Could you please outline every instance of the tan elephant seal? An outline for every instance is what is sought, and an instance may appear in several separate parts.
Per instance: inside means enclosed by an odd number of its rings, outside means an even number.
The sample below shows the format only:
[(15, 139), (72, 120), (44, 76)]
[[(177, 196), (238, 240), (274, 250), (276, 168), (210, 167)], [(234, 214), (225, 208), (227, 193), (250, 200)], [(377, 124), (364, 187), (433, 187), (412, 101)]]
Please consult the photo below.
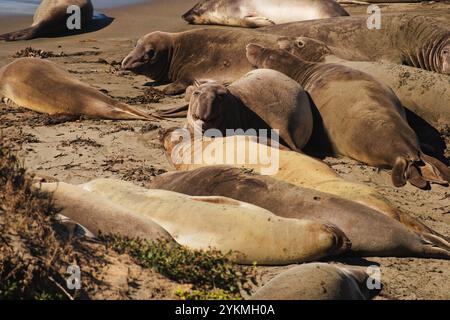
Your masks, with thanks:
[(57, 208), (61, 209), (60, 214), (78, 223), (89, 230), (97, 236), (100, 234), (104, 235), (117, 234), (125, 237), (146, 239), (151, 241), (160, 240), (173, 240), (171, 236), (160, 226), (152, 220), (147, 217), (113, 203), (103, 198), (86, 191), (79, 187), (65, 183), (60, 182), (58, 183), (52, 183), (36, 184), (36, 186), (45, 192), (52, 193), (54, 202)]
[(334, 0), (324, 0), (320, 1), (312, 0), (202, 0), (182, 16), (183, 19), (192, 24), (210, 24), (254, 28), (296, 21), (322, 19), (341, 16), (349, 16), (348, 12)]
[(353, 61), (340, 58), (334, 53), (340, 50), (332, 48), (321, 41), (306, 37), (297, 37), (299, 38), (283, 39), (279, 41), (285, 49), (304, 60), (316, 62), (333, 63), (338, 63), (371, 75), (381, 82), (392, 88), (395, 93), (405, 107), (422, 118), (437, 129), (444, 129), (447, 124), (450, 123), (450, 111), (447, 104), (450, 99), (450, 76), (408, 66), (389, 63), (385, 62)]
[(49, 61), (35, 58), (20, 58), (0, 69), (0, 100), (13, 106), (17, 106), (52, 115), (82, 115), (93, 118), (124, 120), (151, 120), (155, 117), (121, 102), (116, 101), (93, 88), (74, 78), (67, 72), (54, 63)]
[(316, 263), (308, 263), (293, 267), (276, 276), (258, 290), (251, 296), (250, 300), (366, 300), (370, 299), (371, 295), (367, 285), (367, 281), (369, 277), (364, 267), (357, 267), (338, 264)]
[(440, 161), (423, 153), (416, 135), (412, 128), (408, 125), (403, 107), (393, 91), (370, 75), (342, 65), (310, 62), (301, 59), (282, 49), (271, 49), (255, 44), (248, 44), (247, 49), (247, 56), (252, 65), (261, 68), (270, 68), (282, 72), (296, 80), (307, 90), (319, 112), (327, 138), (331, 143), (335, 153), (347, 156), (372, 166), (392, 168), (392, 181), (395, 187), (404, 186), (407, 181), (419, 188), (428, 188), (430, 183), (447, 184), (450, 180), (450, 169)]
[(376, 256), (421, 257), (450, 259), (450, 244), (445, 239), (429, 234), (416, 232), (408, 228), (400, 222), (366, 206), (329, 194), (279, 181), (269, 176), (265, 176), (252, 173), (247, 169), (235, 168), (228, 166), (209, 166), (190, 171), (171, 172), (154, 178), (148, 187), (173, 191), (194, 196), (223, 196), (253, 204), (269, 211), (281, 217), (288, 218), (314, 220), (332, 223), (345, 233), (352, 243), (351, 253), (360, 256)]
[(259, 69), (248, 73), (238, 80), (227, 86), (214, 82), (208, 81), (203, 84), (197, 85), (192, 90), (187, 118), (188, 126), (194, 130), (200, 130), (204, 132), (211, 129), (217, 129), (222, 135), (226, 135), (232, 131), (240, 129), (249, 134), (252, 129), (258, 135), (261, 129), (267, 130), (263, 134), (270, 138), (268, 130), (276, 130), (283, 143), (293, 150), (299, 151), (306, 145), (312, 133), (313, 127), (313, 121), (310, 103), (308, 95), (297, 82), (277, 71), (265, 69)]
[(93, 6), (90, 0), (43, 0), (37, 9), (34, 16), (32, 25), (28, 28), (22, 30), (0, 35), (0, 40), (12, 41), (21, 40), (27, 40), (40, 37), (50, 36), (69, 31), (67, 24), (67, 20), (70, 16), (70, 10), (68, 13), (68, 8), (73, 5), (79, 7), (81, 16), (80, 19), (81, 26), (80, 24), (81, 30), (85, 29), (90, 23), (93, 17)]
[[(122, 68), (138, 74), (142, 74), (150, 78), (159, 84), (169, 84), (163, 91), (171, 95), (184, 93), (187, 87), (193, 84), (196, 79), (213, 79), (220, 83), (230, 83), (238, 79), (253, 69), (245, 56), (245, 45), (256, 41), (270, 45), (275, 45), (279, 37), (274, 35), (258, 33), (248, 30), (240, 30), (198, 29), (178, 33), (152, 32), (139, 39), (135, 47), (122, 61)], [(196, 43), (202, 43), (202, 45), (192, 45)]]
[(254, 264), (280, 265), (307, 261), (313, 261), (329, 255), (339, 254), (348, 250), (351, 244), (342, 231), (330, 224), (307, 220), (287, 219), (278, 217), (266, 210), (250, 204), (223, 197), (192, 197), (178, 193), (161, 190), (151, 190), (136, 186), (130, 183), (111, 179), (98, 179), (81, 186), (96, 195), (106, 198), (110, 201), (151, 219), (163, 227), (180, 244), (193, 249), (205, 250), (214, 248), (226, 254), (231, 251), (235, 253), (233, 259), (239, 263), (246, 264)]

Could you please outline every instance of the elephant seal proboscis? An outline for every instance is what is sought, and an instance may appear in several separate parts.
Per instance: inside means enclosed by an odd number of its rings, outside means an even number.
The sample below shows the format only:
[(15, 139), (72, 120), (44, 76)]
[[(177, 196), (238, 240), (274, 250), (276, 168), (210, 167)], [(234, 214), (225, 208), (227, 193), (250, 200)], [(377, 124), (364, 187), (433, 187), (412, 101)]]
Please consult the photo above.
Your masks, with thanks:
[(35, 111), (52, 115), (82, 115), (94, 118), (125, 120), (151, 120), (159, 117), (148, 114), (124, 103), (119, 102), (107, 96), (93, 88), (74, 78), (67, 72), (54, 63), (49, 61), (35, 58), (20, 58), (0, 69), (0, 99), (9, 105), (24, 107)]
[(67, 24), (67, 20), (70, 15), (67, 11), (69, 7), (73, 5), (78, 7), (80, 10), (81, 18), (80, 16), (81, 29), (84, 29), (91, 21), (93, 17), (93, 6), (90, 0), (43, 0), (37, 9), (34, 16), (32, 25), (28, 28), (21, 30), (1, 35), (0, 36), (0, 40), (12, 41), (21, 40), (27, 40), (44, 36), (50, 36), (67, 31), (69, 31)]
[(217, 129), (225, 136), (230, 129), (236, 130), (240, 129), (246, 132), (253, 129), (256, 133), (261, 129), (277, 129), (279, 136), (290, 149), (298, 151), (302, 149), (309, 140), (313, 129), (313, 120), (309, 98), (307, 94), (296, 81), (277, 71), (264, 69), (259, 69), (250, 72), (228, 86), (209, 81), (203, 84), (196, 85), (192, 91), (187, 118), (188, 126), (196, 130), (202, 130)]
[(337, 52), (337, 48), (332, 49), (321, 41), (305, 37), (297, 37), (299, 38), (280, 39), (284, 49), (301, 58), (308, 61), (330, 63), (337, 63), (369, 74), (390, 87), (395, 93), (405, 107), (422, 118), (434, 127), (438, 129), (442, 129), (450, 123), (450, 111), (448, 105), (448, 101), (450, 101), (450, 76), (408, 66), (384, 62), (352, 61), (340, 58), (332, 52)]
[(202, 0), (182, 16), (183, 19), (192, 24), (210, 24), (254, 28), (289, 22), (298, 21), (331, 18), (329, 17), (348, 16), (348, 12), (334, 0), (324, 0), (320, 1), (310, 0)]
[(256, 29), (257, 33), (276, 34), (283, 36), (295, 37), (304, 36), (319, 40), (330, 46), (337, 49), (336, 55), (347, 60), (388, 62), (407, 65), (444, 74), (450, 74), (450, 29), (448, 25), (430, 17), (416, 14), (394, 14), (384, 13), (382, 16), (380, 29), (368, 29), (366, 15), (332, 18), (320, 20), (295, 22)]
[[(160, 84), (171, 84), (164, 88), (164, 93), (173, 95), (184, 93), (187, 87), (194, 83), (195, 79), (213, 79), (221, 83), (231, 83), (250, 71), (252, 67), (245, 57), (245, 44), (257, 41), (270, 45), (275, 45), (279, 37), (271, 35), (254, 32), (250, 30), (229, 30), (207, 29), (198, 29), (179, 33), (153, 32), (139, 39), (135, 47), (124, 59), (121, 68), (145, 75)], [(194, 47), (193, 43), (203, 43)]]
[(233, 259), (239, 263), (246, 264), (280, 265), (308, 261), (313, 261), (329, 255), (339, 254), (348, 250), (351, 244), (342, 231), (331, 224), (308, 220), (287, 219), (278, 217), (266, 210), (250, 204), (223, 197), (193, 197), (173, 192), (162, 190), (149, 190), (120, 180), (104, 179), (98, 179), (82, 185), (83, 189), (151, 219), (163, 227), (180, 244), (190, 248), (204, 250), (212, 248), (225, 253), (234, 252)]
[[(373, 188), (360, 183), (345, 180), (340, 176), (325, 163), (301, 153), (274, 149), (273, 147), (258, 143), (254, 137), (236, 137), (216, 138), (212, 140), (192, 141), (184, 140), (183, 130), (173, 128), (161, 134), (161, 138), (169, 162), (178, 170), (193, 170), (213, 165), (231, 165), (238, 168), (245, 168), (264, 175), (268, 172), (271, 178), (303, 188), (306, 188), (329, 194), (361, 204), (377, 211), (400, 222), (413, 231), (419, 233), (429, 241), (445, 248), (450, 247), (450, 239), (434, 231), (406, 212), (397, 208)], [(245, 161), (232, 163), (233, 162), (218, 159), (214, 153), (224, 154), (231, 149), (240, 156), (244, 156)], [(250, 153), (257, 153), (267, 156), (267, 159), (278, 159), (276, 165), (278, 170), (269, 170), (268, 161), (252, 162), (251, 159), (256, 157)], [(173, 189), (177, 191), (184, 193), (184, 189)], [(278, 154), (277, 158), (272, 156)], [(158, 187), (157, 183), (154, 187)]]
[(293, 267), (277, 275), (252, 295), (250, 300), (365, 300), (370, 299), (371, 295), (367, 285), (367, 281), (369, 276), (364, 267), (357, 267), (338, 264), (316, 263), (308, 263)]
[(253, 204), (265, 209), (281, 217), (288, 218), (315, 220), (323, 222), (329, 222), (341, 229), (348, 237), (352, 243), (351, 252), (359, 256), (369, 256), (430, 257), (446, 259), (450, 259), (450, 244), (442, 239), (436, 239), (431, 235), (427, 236), (414, 232), (398, 221), (366, 206), (329, 194), (310, 189), (300, 187), (265, 176), (251, 173), (248, 169), (235, 168), (226, 166), (208, 166), (191, 171), (171, 172), (154, 178), (150, 184), (150, 188), (170, 190), (194, 196), (223, 196)]
[(35, 186), (41, 190), (52, 194), (54, 203), (61, 210), (60, 214), (67, 217), (85, 227), (97, 236), (100, 234), (104, 235), (117, 234), (125, 237), (146, 239), (151, 241), (160, 240), (173, 240), (171, 236), (160, 226), (148, 217), (134, 212), (126, 208), (113, 203), (103, 198), (84, 190), (78, 186), (60, 182), (56, 183), (50, 183), (36, 184)]
[(368, 74), (339, 64), (333, 64), (310, 62), (301, 59), (285, 50), (268, 48), (255, 44), (248, 44), (247, 49), (247, 56), (252, 65), (261, 68), (269, 68), (282, 72), (296, 80), (307, 90), (320, 114), (327, 140), (331, 143), (335, 153), (347, 156), (372, 166), (392, 168), (392, 182), (397, 188), (405, 185), (407, 181), (419, 188), (428, 188), (430, 183), (447, 184), (450, 180), (450, 169), (440, 161), (422, 152), (418, 138), (407, 122), (405, 111), (399, 100), (391, 89)]

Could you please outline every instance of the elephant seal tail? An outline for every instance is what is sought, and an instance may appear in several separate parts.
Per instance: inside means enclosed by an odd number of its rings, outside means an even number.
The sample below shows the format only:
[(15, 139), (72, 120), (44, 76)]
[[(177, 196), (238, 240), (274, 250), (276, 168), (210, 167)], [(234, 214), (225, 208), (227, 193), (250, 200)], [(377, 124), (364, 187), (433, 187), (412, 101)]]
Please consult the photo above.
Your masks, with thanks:
[(31, 27), (17, 31), (12, 32), (0, 35), (0, 40), (9, 41), (28, 40), (32, 39), (36, 37), (38, 33), (39, 27), (40, 26), (36, 25)]

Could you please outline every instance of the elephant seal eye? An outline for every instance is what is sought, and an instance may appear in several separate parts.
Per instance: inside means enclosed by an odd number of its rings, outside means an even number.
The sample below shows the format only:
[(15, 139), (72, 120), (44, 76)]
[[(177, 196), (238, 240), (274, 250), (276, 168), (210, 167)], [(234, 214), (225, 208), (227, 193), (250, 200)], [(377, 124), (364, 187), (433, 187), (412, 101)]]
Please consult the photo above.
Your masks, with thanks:
[(155, 58), (157, 54), (155, 50), (151, 49), (152, 50), (149, 50), (147, 54), (149, 58), (149, 59), (153, 59)]

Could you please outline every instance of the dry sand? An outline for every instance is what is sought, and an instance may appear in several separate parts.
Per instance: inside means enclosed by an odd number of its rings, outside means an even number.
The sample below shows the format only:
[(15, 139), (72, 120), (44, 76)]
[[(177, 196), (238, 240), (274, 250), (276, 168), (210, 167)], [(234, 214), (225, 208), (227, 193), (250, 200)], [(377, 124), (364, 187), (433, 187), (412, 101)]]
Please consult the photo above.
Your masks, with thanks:
[[(22, 109), (18, 110), (0, 104), (0, 131), (10, 140), (21, 146), (20, 153), (27, 167), (34, 173), (71, 183), (80, 183), (101, 177), (113, 177), (128, 180), (145, 186), (152, 176), (171, 170), (158, 141), (158, 129), (180, 125), (182, 120), (153, 122), (131, 121), (104, 121), (82, 120), (70, 122), (54, 123), (46, 116)], [(148, 86), (144, 86), (149, 80), (144, 77), (117, 70), (117, 64), (131, 49), (138, 37), (155, 30), (170, 31), (181, 31), (191, 28), (180, 19), (180, 15), (193, 5), (196, 0), (166, 0), (154, 3), (104, 10), (105, 15), (116, 18), (111, 25), (97, 32), (62, 38), (38, 39), (24, 42), (0, 43), (0, 66), (10, 63), (14, 53), (29, 46), (34, 48), (69, 54), (63, 57), (49, 58), (73, 74), (77, 78), (115, 97), (125, 99), (141, 96)], [(327, 162), (338, 172), (348, 179), (365, 183), (375, 188), (398, 206), (411, 212), (422, 221), (443, 234), (450, 235), (450, 189), (434, 185), (430, 191), (422, 191), (409, 186), (397, 190), (391, 186), (389, 171), (374, 169), (347, 159), (327, 158)], [(381, 266), (383, 289), (379, 298), (400, 299), (450, 299), (450, 261), (408, 258), (382, 258), (374, 257), (363, 259), (346, 259), (342, 262), (366, 265), (377, 264)], [(449, 4), (435, 3), (410, 5), (382, 5), (383, 12), (404, 11), (418, 11), (450, 21)], [(31, 16), (0, 19), (0, 33), (20, 29), (30, 24)], [(184, 103), (183, 96), (165, 97), (158, 103), (143, 104), (138, 106), (148, 110), (154, 110)], [(261, 285), (284, 268), (259, 268)], [(366, 6), (349, 5), (348, 10), (352, 13), (365, 13)], [(173, 297), (171, 293), (138, 295), (140, 298)], [(151, 278), (141, 282), (142, 289), (152, 290)], [(166, 291), (159, 288), (160, 292), (171, 292), (169, 286)], [(450, 140), (445, 136), (448, 148)]]

